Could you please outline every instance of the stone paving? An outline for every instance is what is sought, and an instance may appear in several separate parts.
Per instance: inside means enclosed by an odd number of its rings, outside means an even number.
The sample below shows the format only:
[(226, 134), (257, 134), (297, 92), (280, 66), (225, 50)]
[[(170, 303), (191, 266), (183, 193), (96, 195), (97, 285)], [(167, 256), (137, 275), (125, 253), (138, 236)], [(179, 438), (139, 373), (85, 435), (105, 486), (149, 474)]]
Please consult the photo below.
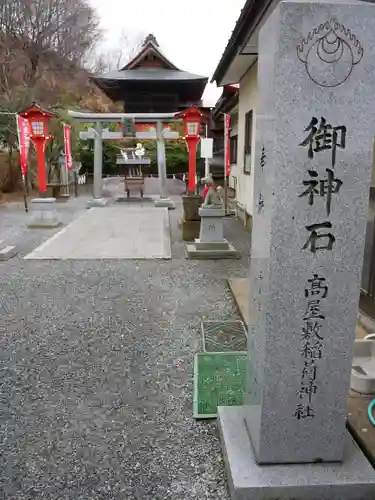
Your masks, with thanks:
[(152, 206), (127, 206), (122, 203), (117, 203), (113, 206), (102, 208), (92, 208), (85, 213), (25, 257), (25, 259), (171, 259), (171, 247), (168, 208), (156, 208)]
[[(250, 238), (239, 222), (230, 219), (225, 222), (225, 235), (242, 253), (243, 259), (233, 261), (186, 261), (178, 225), (181, 215), (180, 199), (176, 197), (177, 209), (169, 213), (172, 239), (172, 260), (65, 260), (55, 261), (22, 259), (59, 230), (26, 230), (22, 207), (0, 208), (0, 238), (7, 244), (16, 244), (21, 254), (6, 262), (0, 262), (0, 450), (0, 498), (8, 500), (129, 500), (179, 500), (228, 499), (216, 421), (195, 421), (192, 417), (192, 375), (193, 355), (201, 349), (200, 320), (237, 319), (236, 310), (226, 284), (228, 276), (243, 276), (247, 273)], [(58, 207), (66, 224), (85, 212), (86, 198), (80, 197)]]

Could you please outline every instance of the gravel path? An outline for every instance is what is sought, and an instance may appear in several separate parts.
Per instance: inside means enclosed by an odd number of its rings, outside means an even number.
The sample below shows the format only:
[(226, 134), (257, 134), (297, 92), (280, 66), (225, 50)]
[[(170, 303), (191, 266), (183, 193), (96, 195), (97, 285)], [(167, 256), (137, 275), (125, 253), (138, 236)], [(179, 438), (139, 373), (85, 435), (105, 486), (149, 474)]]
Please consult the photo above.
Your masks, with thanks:
[[(179, 500), (228, 499), (216, 422), (212, 421), (196, 422), (192, 417), (192, 355), (200, 349), (200, 318), (221, 319), (237, 317), (225, 280), (230, 276), (243, 276), (248, 272), (249, 236), (238, 221), (227, 220), (226, 235), (244, 257), (237, 261), (202, 262), (185, 260), (178, 222), (181, 216), (179, 205), (178, 210), (170, 212), (173, 247), (171, 261), (25, 261), (18, 257), (0, 264), (0, 499), (15, 500), (47, 499), (52, 500)], [(28, 230), (22, 227), (25, 218), (21, 208), (0, 208), (0, 240), (18, 244), (23, 256), (56, 231)], [(84, 197), (72, 200), (60, 208), (66, 223), (84, 211)]]

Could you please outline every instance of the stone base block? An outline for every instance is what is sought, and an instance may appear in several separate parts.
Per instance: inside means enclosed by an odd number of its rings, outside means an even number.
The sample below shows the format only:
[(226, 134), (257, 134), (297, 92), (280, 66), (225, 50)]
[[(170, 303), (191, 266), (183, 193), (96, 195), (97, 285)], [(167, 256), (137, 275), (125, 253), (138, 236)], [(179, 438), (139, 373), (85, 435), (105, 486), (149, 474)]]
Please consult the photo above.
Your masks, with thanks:
[(203, 242), (199, 239), (195, 239), (195, 243), (194, 243), (197, 250), (228, 250), (229, 248), (229, 244), (227, 240), (223, 238), (223, 241), (219, 242)]
[(238, 253), (233, 245), (229, 244), (226, 249), (220, 248), (220, 246), (223, 243), (219, 243), (219, 248), (217, 248), (215, 243), (205, 243), (211, 246), (209, 249), (197, 249), (196, 244), (186, 245), (186, 249), (187, 259), (199, 259), (203, 260), (220, 259), (236, 259), (240, 257), (239, 253)]
[(14, 246), (10, 246), (10, 245), (0, 249), (0, 261), (4, 261), (8, 260), (13, 257), (17, 254), (16, 247)]
[(58, 227), (61, 223), (60, 217), (55, 207), (56, 198), (37, 198), (32, 200), (31, 201), (31, 207), (30, 220), (27, 225), (30, 228), (53, 228)]
[(338, 463), (275, 465), (257, 465), (252, 446), (245, 424), (243, 407), (218, 407), (218, 420), (231, 500), (362, 500), (375, 498), (375, 472), (351, 436), (348, 431), (344, 460)]
[(154, 206), (156, 207), (172, 209), (175, 209), (175, 203), (169, 198), (156, 198), (154, 201)]
[(109, 198), (94, 198), (90, 200), (89, 200), (87, 204), (87, 208), (98, 207), (105, 207), (109, 205), (111, 201), (111, 199)]
[(198, 238), (200, 231), (200, 221), (187, 221), (183, 220), (182, 223), (182, 239), (185, 241), (193, 241), (197, 238)]

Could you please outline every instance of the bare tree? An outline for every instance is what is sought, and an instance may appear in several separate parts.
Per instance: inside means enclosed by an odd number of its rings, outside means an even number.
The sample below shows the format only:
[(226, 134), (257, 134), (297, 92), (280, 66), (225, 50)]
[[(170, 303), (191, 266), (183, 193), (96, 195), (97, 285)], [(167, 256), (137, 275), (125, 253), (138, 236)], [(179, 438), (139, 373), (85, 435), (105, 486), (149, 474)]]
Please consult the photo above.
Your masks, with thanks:
[(8, 153), (8, 163), (7, 168), (3, 166), (1, 173), (5, 179), (7, 188), (12, 189), (19, 178), (19, 167), (13, 153), (17, 148), (17, 137), (16, 122), (13, 114), (28, 106), (36, 97), (49, 104), (55, 104), (59, 97), (57, 93), (48, 92), (52, 82), (62, 73), (66, 81), (68, 72), (75, 78), (79, 69), (89, 52), (101, 36), (98, 26), (99, 22), (94, 10), (90, 5), (88, 0), (0, 0), (0, 146), (4, 147)]
[(146, 35), (142, 32), (136, 33), (130, 33), (123, 29), (119, 38), (117, 47), (109, 50), (105, 50), (102, 48), (98, 50), (93, 50), (91, 56), (88, 60), (88, 69), (95, 74), (100, 74), (120, 69), (133, 59), (141, 49), (143, 41)]
[(24, 84), (30, 87), (34, 87), (40, 73), (41, 61), (48, 61), (48, 65), (59, 63), (59, 58), (70, 61), (75, 64), (81, 63), (92, 46), (98, 41), (100, 34), (98, 27), (99, 22), (93, 9), (86, 0), (0, 0), (0, 51), (10, 46), (13, 51), (21, 50), (28, 62), (24, 66)]

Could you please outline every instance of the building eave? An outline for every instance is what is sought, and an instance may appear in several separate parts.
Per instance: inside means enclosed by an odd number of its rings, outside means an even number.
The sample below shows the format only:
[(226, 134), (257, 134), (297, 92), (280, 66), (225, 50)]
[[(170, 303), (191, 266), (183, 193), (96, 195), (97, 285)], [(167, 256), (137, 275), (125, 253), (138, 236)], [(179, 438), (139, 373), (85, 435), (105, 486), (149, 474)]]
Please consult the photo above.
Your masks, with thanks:
[(162, 81), (162, 82), (171, 81), (176, 83), (187, 82), (201, 82), (206, 85), (208, 81), (208, 77), (202, 76), (179, 70), (159, 69), (149, 69), (141, 68), (143, 69), (125, 70), (120, 70), (101, 75), (92, 75), (91, 78), (94, 82), (115, 82), (122, 83), (120, 82), (143, 81), (151, 82)]
[[(249, 67), (257, 56), (257, 50), (249, 52), (243, 52), (243, 49), (266, 14), (274, 0), (247, 0), (237, 21), (227, 45), (215, 71), (211, 79), (211, 83), (216, 82), (217, 86), (223, 86), (223, 81), (230, 66), (237, 56), (248, 59), (245, 62)], [(232, 83), (238, 83), (240, 78), (236, 81), (226, 81), (225, 84)]]
[(229, 93), (224, 89), (222, 94), (216, 103), (212, 111), (212, 115), (213, 119), (217, 119), (222, 113), (231, 113), (234, 108), (238, 105), (239, 99), (239, 89), (232, 88)]

